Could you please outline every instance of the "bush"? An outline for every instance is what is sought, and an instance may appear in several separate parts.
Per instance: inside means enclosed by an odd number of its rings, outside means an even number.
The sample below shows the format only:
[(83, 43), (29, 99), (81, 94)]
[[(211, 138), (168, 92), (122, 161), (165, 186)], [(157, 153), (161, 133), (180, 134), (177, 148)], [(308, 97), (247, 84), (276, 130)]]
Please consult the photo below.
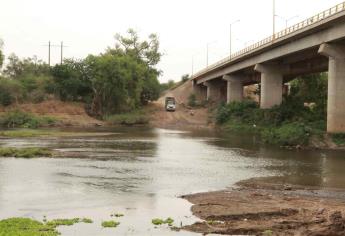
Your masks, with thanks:
[(194, 93), (192, 94), (188, 97), (188, 106), (193, 107), (197, 106), (196, 97), (196, 96)]
[(332, 134), (332, 139), (334, 143), (340, 146), (345, 145), (345, 133), (338, 133), (336, 134)]
[(23, 128), (36, 128), (44, 126), (49, 126), (55, 124), (57, 120), (55, 118), (42, 116), (44, 117), (37, 117), (29, 113), (28, 113), (18, 110), (10, 112), (4, 114), (4, 115), (0, 116), (0, 126), (11, 128), (16, 128), (14, 127)]
[(223, 124), (231, 119), (242, 118), (250, 113), (251, 114), (258, 106), (256, 102), (248, 100), (246, 100), (242, 102), (233, 102), (229, 104), (226, 105), (222, 104), (220, 106), (217, 110), (216, 118), (216, 122), (219, 124)]
[(111, 125), (144, 125), (149, 123), (149, 119), (148, 115), (141, 111), (137, 111), (135, 112), (112, 115), (105, 117), (105, 120)]
[(278, 128), (272, 128), (266, 129), (262, 132), (262, 136), (263, 140), (264, 141), (268, 143), (277, 144), (285, 146), (290, 146), (305, 145), (309, 142), (308, 141), (310, 134), (310, 132), (307, 127), (303, 124), (299, 123), (290, 123), (292, 124), (287, 124), (282, 126)]

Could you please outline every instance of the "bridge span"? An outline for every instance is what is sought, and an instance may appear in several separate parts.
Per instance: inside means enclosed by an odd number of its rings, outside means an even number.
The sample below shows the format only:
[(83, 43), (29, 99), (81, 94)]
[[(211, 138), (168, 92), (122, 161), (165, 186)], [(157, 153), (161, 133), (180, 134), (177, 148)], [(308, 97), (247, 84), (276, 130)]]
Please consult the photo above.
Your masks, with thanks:
[(254, 84), (261, 84), (260, 106), (263, 110), (282, 104), (283, 88), (284, 83), (302, 75), (328, 71), (328, 93), (327, 116), (327, 131), (331, 133), (338, 133), (345, 132), (345, 2), (344, 2), (279, 32), (236, 53), (204, 69), (192, 76), (193, 82), (193, 89), (198, 98), (216, 101), (225, 101), (230, 102), (243, 100), (243, 86)]

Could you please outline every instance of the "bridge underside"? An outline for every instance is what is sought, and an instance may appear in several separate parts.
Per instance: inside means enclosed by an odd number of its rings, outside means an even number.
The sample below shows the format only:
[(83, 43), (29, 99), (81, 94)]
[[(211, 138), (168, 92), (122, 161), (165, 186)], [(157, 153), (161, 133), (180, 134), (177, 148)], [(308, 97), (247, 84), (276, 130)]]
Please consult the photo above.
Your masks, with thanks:
[(224, 74), (220, 73), (211, 79), (199, 79), (195, 81), (195, 91), (200, 90), (205, 91), (199, 95), (199, 99), (205, 99), (218, 102), (223, 101), (231, 102), (236, 101), (241, 101), (243, 98), (243, 90), (244, 86), (256, 84), (261, 84), (260, 105), (261, 109), (267, 109), (281, 104), (284, 84), (300, 76), (310, 74), (328, 71), (329, 80), (328, 81), (328, 110), (327, 131), (333, 133), (338, 133), (345, 132), (345, 44), (341, 41), (323, 44), (280, 57), (261, 63), (251, 65), (234, 72)]

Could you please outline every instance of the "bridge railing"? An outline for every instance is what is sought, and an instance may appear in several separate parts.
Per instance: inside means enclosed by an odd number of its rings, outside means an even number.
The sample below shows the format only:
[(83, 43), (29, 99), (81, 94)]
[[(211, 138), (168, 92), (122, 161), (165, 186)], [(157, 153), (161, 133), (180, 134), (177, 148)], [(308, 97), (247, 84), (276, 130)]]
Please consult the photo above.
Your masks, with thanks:
[(193, 75), (193, 78), (197, 77), (227, 63), (237, 59), (246, 54), (256, 50), (272, 44), (278, 39), (285, 37), (307, 27), (317, 23), (321, 21), (331, 17), (341, 12), (345, 12), (345, 2), (343, 2), (314, 16), (307, 19), (303, 21), (289, 27), (272, 35), (241, 50), (236, 52), (225, 58), (209, 66)]

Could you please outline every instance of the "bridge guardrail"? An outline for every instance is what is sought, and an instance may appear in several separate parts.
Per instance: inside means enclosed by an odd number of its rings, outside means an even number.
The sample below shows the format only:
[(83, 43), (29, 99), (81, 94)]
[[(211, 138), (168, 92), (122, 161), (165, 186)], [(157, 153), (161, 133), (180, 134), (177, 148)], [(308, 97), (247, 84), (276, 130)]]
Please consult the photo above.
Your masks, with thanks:
[(303, 21), (289, 27), (272, 35), (245, 48), (232, 54), (229, 56), (219, 61), (196, 73), (191, 77), (195, 78), (216, 68), (229, 62), (233, 61), (250, 52), (274, 43), (276, 40), (289, 35), (307, 27), (314, 24), (331, 17), (341, 12), (345, 12), (345, 2), (338, 4), (337, 5)]

